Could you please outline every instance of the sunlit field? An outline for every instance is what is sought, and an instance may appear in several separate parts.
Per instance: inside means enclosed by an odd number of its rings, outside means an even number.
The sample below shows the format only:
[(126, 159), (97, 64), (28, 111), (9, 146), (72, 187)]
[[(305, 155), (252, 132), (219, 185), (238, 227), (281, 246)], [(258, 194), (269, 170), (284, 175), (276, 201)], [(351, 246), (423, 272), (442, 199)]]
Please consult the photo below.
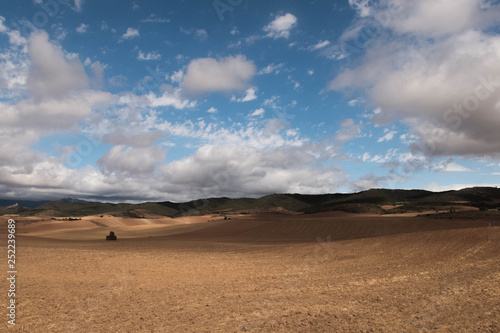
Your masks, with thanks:
[[(428, 332), (432, 331), (459, 332), (498, 332), (500, 328), (500, 229), (496, 220), (445, 220), (417, 217), (386, 217), (336, 213), (306, 215), (264, 214), (208, 222), (209, 216), (192, 218), (151, 220), (102, 218), (101, 226), (88, 222), (92, 217), (73, 222), (38, 221), (21, 218), (17, 225), (17, 324), (9, 330), (32, 332), (246, 332)], [(111, 229), (118, 235), (118, 241), (103, 240)]]

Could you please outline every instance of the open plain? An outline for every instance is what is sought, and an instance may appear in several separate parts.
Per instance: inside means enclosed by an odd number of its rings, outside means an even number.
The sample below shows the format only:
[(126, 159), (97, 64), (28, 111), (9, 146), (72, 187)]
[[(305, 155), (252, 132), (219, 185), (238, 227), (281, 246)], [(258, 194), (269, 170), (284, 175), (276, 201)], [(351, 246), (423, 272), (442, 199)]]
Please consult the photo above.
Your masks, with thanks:
[[(48, 218), (9, 216), (16, 220), (17, 306), (16, 326), (8, 325), (4, 315), (2, 326), (10, 331), (27, 332), (436, 332), (500, 332), (500, 223), (498, 218), (490, 217), (457, 219), (394, 215), (386, 216), (329, 212), (312, 214), (266, 213), (232, 217), (228, 220), (206, 216), (199, 217), (144, 219), (90, 216), (77, 221), (59, 221)], [(112, 230), (118, 235), (118, 241), (104, 241), (105, 235)], [(8, 215), (1, 218), (3, 241)], [(2, 279), (2, 295), (8, 288), (6, 281)]]

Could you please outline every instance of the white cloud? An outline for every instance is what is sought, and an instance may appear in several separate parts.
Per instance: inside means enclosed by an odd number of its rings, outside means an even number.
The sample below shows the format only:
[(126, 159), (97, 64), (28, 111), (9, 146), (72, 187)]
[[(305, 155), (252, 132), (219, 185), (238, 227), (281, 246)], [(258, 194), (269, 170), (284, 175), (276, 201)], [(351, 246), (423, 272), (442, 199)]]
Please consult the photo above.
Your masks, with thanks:
[(280, 38), (284, 38), (288, 39), (290, 35), (290, 30), (297, 25), (297, 18), (292, 14), (288, 13), (281, 16), (276, 17), (273, 21), (262, 29), (269, 34), (265, 35), (274, 39)]
[(217, 111), (218, 110), (214, 107), (210, 107), (207, 111), (209, 113), (216, 113)]
[(350, 106), (355, 106), (357, 105), (359, 101), (357, 99), (353, 99), (349, 101), (348, 104)]
[(241, 98), (235, 99), (237, 98), (232, 98), (232, 100), (239, 102), (245, 102), (254, 100), (257, 98), (256, 94), (257, 88), (255, 87), (254, 87), (247, 89), (245, 92), (245, 96)]
[(150, 16), (145, 19), (142, 19), (141, 22), (144, 23), (163, 23), (170, 22), (170, 20), (168, 19), (163, 18), (159, 17), (155, 14), (151, 14)]
[[(113, 95), (103, 92), (88, 90), (73, 91), (66, 95), (37, 99), (26, 98), (16, 104), (0, 103), (0, 107), (3, 111), (3, 117), (0, 126), (0, 174), (0, 184), (8, 184), (14, 196), (21, 197), (25, 195), (32, 196), (50, 196), (55, 189), (61, 194), (72, 189), (77, 189), (81, 184), (83, 173), (78, 175), (64, 166), (64, 158), (49, 157), (42, 153), (29, 148), (44, 136), (63, 131), (73, 131), (79, 129), (78, 123), (91, 115), (93, 110), (98, 110), (108, 107), (114, 100)], [(72, 184), (69, 177), (77, 177)]]
[(370, 15), (371, 11), (371, 0), (349, 0), (349, 4), (353, 9), (357, 11), (359, 16), (361, 17), (365, 17)]
[(72, 7), (73, 10), (77, 12), (80, 12), (82, 8), (82, 6), (84, 2), (84, 0), (74, 0), (74, 7)]
[[(441, 0), (437, 1), (404, 1), (399, 2), (398, 11), (402, 15), (396, 15), (383, 24), (384, 32), (373, 37), (362, 51), (360, 59), (346, 68), (330, 82), (329, 89), (350, 92), (357, 90), (366, 94), (366, 106), (381, 111), (372, 118), (376, 125), (380, 125), (400, 120), (410, 128), (410, 133), (418, 138), (410, 147), (415, 151), (420, 151), (427, 155), (440, 156), (462, 155), (500, 157), (500, 112), (500, 76), (500, 35), (485, 31), (500, 22), (500, 5), (494, 5), (486, 10), (480, 8), (480, 0), (460, 1)], [(370, 17), (380, 17), (387, 9), (383, 6), (371, 7)], [(368, 22), (360, 20), (355, 24)], [(387, 3), (394, 5), (394, 0)]]
[(247, 60), (245, 56), (239, 55), (220, 59), (206, 58), (200, 58), (192, 60), (189, 64), (181, 86), (193, 94), (210, 92), (239, 90), (246, 89), (250, 80), (256, 74), (256, 67), (252, 61)]
[(329, 45), (330, 43), (330, 41), (326, 40), (325, 41), (321, 41), (316, 44), (309, 47), (309, 50), (313, 51), (316, 50), (323, 48)]
[(4, 33), (9, 37), (9, 41), (5, 44), (10, 44), (8, 48), (3, 49), (0, 55), (0, 98), (12, 98), (21, 96), (25, 94), (26, 85), (28, 77), (30, 63), (31, 63), (27, 53), (27, 48), (28, 42), (24, 37), (20, 36), (19, 31), (15, 30), (10, 30), (3, 25), (3, 17), (0, 16), (0, 29), (4, 29), (0, 33)]
[(104, 75), (104, 70), (105, 66), (103, 65), (98, 61), (92, 63), (91, 67), (92, 73), (91, 84), (92, 88), (98, 89), (102, 89), (103, 85)]
[(375, 188), (380, 188), (384, 187), (387, 182), (392, 179), (387, 176), (382, 176), (378, 177), (371, 173), (361, 177), (357, 180), (350, 182), (349, 186), (353, 192), (357, 192)]
[(362, 126), (360, 123), (356, 124), (353, 119), (349, 118), (347, 119), (346, 119), (341, 123), (341, 127), (338, 131), (336, 135), (335, 139), (340, 142), (344, 142), (349, 141), (359, 136), (361, 132)]
[(48, 35), (44, 30), (33, 35), (30, 39), (28, 48), (31, 60), (31, 68), (28, 79), (28, 86), (31, 92), (38, 98), (42, 99), (53, 97), (57, 98), (66, 95), (72, 91), (88, 87), (88, 79), (86, 75), (81, 62), (77, 58), (67, 62), (61, 50), (53, 45), (48, 40)]
[(177, 70), (179, 71), (174, 71), (174, 73), (170, 76), (170, 80), (174, 83), (181, 83), (183, 79), (184, 75), (183, 71), (181, 70)]
[(283, 63), (277, 64), (271, 63), (273, 64), (270, 64), (264, 68), (260, 69), (258, 73), (260, 75), (264, 74), (268, 74), (273, 73), (278, 74), (280, 73), (280, 69), (285, 65)]
[[(351, 25), (342, 35), (341, 40), (355, 39), (361, 33), (372, 35), (379, 35), (379, 28), (385, 28), (390, 29), (399, 34), (410, 34), (420, 37), (438, 38), (464, 32), (468, 30), (483, 30), (498, 21), (500, 10), (498, 6), (483, 0), (423, 0), (419, 1), (405, 0), (392, 0), (382, 1), (375, 5), (369, 0), (350, 0), (351, 6), (358, 11), (360, 18), (354, 21)], [(489, 4), (488, 9), (483, 5)], [(371, 28), (375, 33), (369, 32)]]
[(448, 158), (450, 159), (443, 161), (439, 163), (435, 169), (439, 171), (448, 172), (464, 172), (473, 171), (468, 168), (455, 163), (452, 158)]
[(27, 42), (27, 40), (22, 36), (18, 30), (12, 30), (8, 32), (9, 39), (9, 43), (14, 46), (25, 46)]
[(120, 174), (122, 173), (137, 176), (141, 174), (149, 174), (153, 172), (156, 165), (164, 161), (166, 157), (166, 151), (159, 147), (127, 147), (123, 145), (116, 145), (109, 151), (99, 159), (97, 163), (101, 170), (106, 174), (116, 173)]
[(244, 39), (247, 44), (249, 45), (253, 45), (257, 39), (258, 40), (262, 38), (262, 37), (258, 35), (252, 35), (250, 36), (249, 36)]
[(186, 184), (198, 190), (190, 196), (199, 197), (207, 197), (225, 195), (233, 197), (253, 196), (271, 193), (326, 193), (333, 192), (344, 183), (345, 177), (342, 170), (334, 167), (312, 166), (307, 165), (311, 159), (310, 155), (299, 150), (280, 149), (268, 151), (262, 151), (236, 145), (215, 146), (208, 145), (201, 147), (193, 156), (165, 165), (162, 169), (166, 179), (171, 179), (172, 185), (176, 185), (180, 188), (187, 188)]
[(147, 61), (152, 60), (157, 60), (161, 59), (161, 56), (157, 51), (145, 53), (140, 50), (139, 50), (137, 58), (139, 60), (143, 60)]
[(380, 142), (389, 141), (393, 139), (395, 134), (397, 134), (397, 131), (388, 131), (386, 134), (378, 139), (377, 142)]
[(250, 114), (249, 113), (249, 117), (262, 117), (264, 115), (265, 111), (263, 108), (258, 108), (260, 109), (257, 109)]
[(418, 35), (435, 37), (452, 34), (461, 33), (471, 29), (481, 29), (497, 21), (500, 13), (498, 6), (492, 6), (486, 10), (481, 8), (481, 5), (486, 2), (482, 0), (423, 0), (419, 1), (401, 0), (397, 4), (396, 0), (390, 0), (388, 6), (398, 7), (398, 13), (386, 22), (388, 27), (399, 33), (409, 33)]
[(314, 70), (313, 69), (309, 69), (307, 72), (309, 76), (315, 75), (314, 74)]
[(236, 41), (238, 42), (233, 42), (228, 44), (228, 47), (229, 49), (234, 48), (240, 48), (242, 44), (242, 41), (240, 40)]
[(108, 81), (111, 86), (116, 87), (122, 87), (126, 84), (127, 80), (126, 76), (122, 75), (114, 75), (116, 76), (112, 76)]
[(55, 38), (59, 41), (60, 41), (64, 40), (67, 36), (67, 31), (63, 28), (62, 24), (57, 24), (52, 27), (55, 27), (55, 33), (54, 31)]
[(86, 32), (89, 27), (89, 25), (82, 23), (81, 22), (80, 27), (79, 25), (76, 29), (76, 32), (81, 33), (81, 34), (86, 33)]
[(201, 41), (206, 41), (208, 38), (208, 33), (203, 29), (197, 29), (195, 32), (195, 38)]
[(150, 147), (154, 145), (156, 140), (166, 137), (166, 134), (161, 131), (155, 130), (148, 131), (145, 129), (144, 131), (136, 133), (128, 129), (119, 128), (114, 132), (107, 134), (103, 135), (102, 142), (106, 144), (131, 146), (132, 147)]
[(188, 99), (183, 97), (182, 90), (181, 88), (175, 88), (166, 84), (160, 85), (160, 90), (162, 93), (162, 95), (158, 97), (152, 92), (147, 95), (147, 97), (150, 103), (151, 107), (172, 106), (177, 109), (193, 108), (196, 104), (196, 101), (192, 101)]
[(129, 27), (126, 32), (126, 33), (122, 35), (122, 39), (131, 39), (139, 36), (139, 32), (138, 29), (131, 28)]
[(8, 28), (4, 25), (5, 19), (5, 17), (1, 16), (0, 17), (0, 32), (4, 32), (8, 31)]
[(118, 104), (122, 105), (138, 107), (149, 107), (153, 108), (166, 107), (170, 106), (176, 109), (187, 109), (195, 107), (197, 102), (193, 100), (190, 100), (184, 97), (181, 88), (175, 88), (167, 84), (162, 84), (159, 89), (161, 93), (158, 97), (153, 91), (145, 95), (137, 95), (130, 93), (125, 93), (120, 96)]
[(500, 184), (493, 184), (495, 183), (489, 184), (457, 184), (441, 185), (437, 184), (439, 183), (433, 182), (426, 187), (427, 190), (437, 192), (455, 190), (460, 190), (465, 188), (480, 187), (499, 187), (500, 185)]
[(180, 27), (180, 32), (181, 32), (187, 35), (193, 35), (195, 39), (199, 40), (200, 41), (205, 41), (208, 39), (208, 35), (207, 31), (203, 29), (189, 30), (185, 29), (182, 27)]

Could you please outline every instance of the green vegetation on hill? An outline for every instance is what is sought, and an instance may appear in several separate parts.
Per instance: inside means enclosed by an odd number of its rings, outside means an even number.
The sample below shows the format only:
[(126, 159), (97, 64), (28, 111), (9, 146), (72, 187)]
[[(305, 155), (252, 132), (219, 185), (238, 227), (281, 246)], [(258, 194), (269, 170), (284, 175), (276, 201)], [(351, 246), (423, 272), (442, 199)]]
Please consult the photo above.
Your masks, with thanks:
[[(252, 213), (266, 211), (286, 211), (308, 213), (312, 213), (328, 211), (341, 211), (357, 213), (392, 213), (415, 212), (430, 210), (445, 210), (451, 207), (472, 206), (483, 210), (500, 208), (500, 189), (489, 187), (474, 187), (456, 191), (434, 192), (422, 190), (407, 190), (373, 189), (351, 194), (326, 194), (320, 195), (290, 194), (273, 194), (264, 196), (260, 198), (241, 198), (233, 199), (225, 197), (200, 199), (182, 203), (166, 202), (149, 202), (138, 204), (122, 203), (116, 204), (84, 201), (73, 199), (66, 199), (49, 202), (35, 208), (29, 208), (16, 205), (5, 207), (0, 207), (0, 215), (11, 214), (19, 214), (23, 216), (48, 215), (59, 217), (80, 216), (111, 214), (117, 216), (142, 217), (148, 214), (172, 217), (209, 214), (246, 213)], [(383, 209), (383, 205), (392, 205), (397, 207), (387, 211)]]

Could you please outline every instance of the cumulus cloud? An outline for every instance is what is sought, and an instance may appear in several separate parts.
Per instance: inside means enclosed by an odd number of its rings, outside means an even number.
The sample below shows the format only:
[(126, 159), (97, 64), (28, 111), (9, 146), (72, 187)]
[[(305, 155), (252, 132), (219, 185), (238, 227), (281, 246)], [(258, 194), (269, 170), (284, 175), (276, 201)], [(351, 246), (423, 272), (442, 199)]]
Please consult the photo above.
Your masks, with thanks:
[(281, 69), (284, 65), (283, 63), (276, 64), (272, 63), (265, 67), (260, 70), (259, 70), (258, 74), (260, 75), (265, 74), (271, 74), (269, 73), (279, 74)]
[(131, 131), (124, 131), (120, 128), (119, 130), (102, 136), (102, 142), (106, 144), (119, 145), (124, 145), (134, 147), (149, 147), (155, 144), (156, 140), (166, 137), (165, 133), (161, 131), (155, 130), (142, 132), (137, 134), (133, 133), (128, 133)]
[(74, 0), (74, 6), (72, 8), (74, 11), (79, 12), (82, 10), (82, 6), (84, 2), (84, 0)]
[(181, 70), (177, 70), (179, 71), (174, 71), (174, 73), (170, 76), (170, 80), (174, 83), (181, 83), (183, 79), (184, 75), (183, 71)]
[(145, 95), (137, 95), (130, 93), (125, 93), (121, 95), (118, 104), (137, 107), (149, 107), (154, 108), (171, 106), (177, 109), (183, 109), (192, 108), (196, 105), (196, 101), (184, 97), (183, 94), (182, 89), (173, 87), (167, 84), (162, 84), (159, 89), (160, 93), (159, 95), (153, 92), (150, 92)]
[(235, 98), (234, 95), (232, 99), (233, 101), (242, 102), (246, 102), (251, 101), (256, 99), (257, 97), (256, 93), (257, 89), (256, 87), (254, 87), (247, 89), (245, 92), (245, 96), (241, 98)]
[[(345, 183), (346, 176), (342, 169), (318, 163), (317, 158), (330, 159), (338, 150), (332, 149), (339, 141), (316, 144), (302, 138), (298, 129), (291, 129), (280, 119), (261, 120), (252, 125), (245, 126), (241, 124), (225, 127), (220, 123), (207, 123), (203, 120), (171, 123), (157, 115), (161, 112), (154, 110), (166, 107), (185, 109), (194, 107), (197, 103), (183, 96), (183, 88), (163, 84), (157, 93), (139, 95), (124, 93), (117, 98), (109, 93), (89, 89), (89, 83), (96, 90), (102, 83), (104, 65), (97, 61), (86, 62), (92, 74), (89, 80), (80, 61), (74, 55), (70, 58), (58, 47), (48, 41), (46, 34), (32, 36), (29, 42), (30, 69), (30, 94), (39, 97), (26, 99), (14, 104), (0, 102), (3, 113), (0, 136), (0, 188), (4, 189), (7, 183), (10, 194), (18, 198), (33, 198), (38, 195), (56, 199), (62, 196), (75, 196), (106, 200), (186, 200), (213, 195), (254, 196), (275, 192), (323, 193), (333, 191)], [(114, 145), (97, 161), (97, 167), (83, 164), (68, 168), (68, 158), (79, 146), (61, 147), (62, 157), (48, 157), (43, 153), (26, 149), (45, 135), (67, 130), (80, 130), (104, 144)], [(246, 89), (241, 100), (253, 100), (257, 89), (245, 87), (256, 71), (254, 64), (240, 56), (215, 60), (217, 75), (227, 75), (226, 82), (217, 83), (215, 92), (238, 88)], [(163, 141), (167, 135), (172, 139), (187, 138), (199, 147), (194, 154), (178, 161), (167, 163), (167, 144)], [(188, 68), (182, 84), (195, 73)], [(264, 109), (257, 109), (252, 116), (259, 117), (264, 114)], [(271, 108), (276, 99), (267, 102)], [(63, 84), (57, 82), (63, 79), (70, 80)], [(217, 112), (214, 107), (208, 112)]]
[(313, 51), (316, 50), (323, 48), (329, 45), (330, 43), (330, 41), (326, 40), (325, 41), (321, 41), (316, 44), (309, 47), (309, 50)]
[(308, 153), (295, 149), (278, 149), (270, 151), (261, 151), (250, 148), (235, 145), (217, 146), (207, 145), (202, 147), (193, 155), (187, 158), (167, 164), (161, 169), (166, 178), (171, 180), (174, 185), (182, 186), (188, 182), (194, 190), (193, 197), (201, 197), (218, 196), (222, 193), (233, 197), (246, 196), (253, 196), (271, 193), (295, 192), (306, 193), (324, 193), (331, 192), (343, 185), (346, 176), (341, 169), (334, 167), (308, 165), (314, 160)]
[[(500, 21), (499, 6), (494, 4), (486, 10), (481, 8), (482, 1), (451, 1), (447, 0), (433, 1), (401, 1), (390, 20), (383, 21), (380, 17), (387, 12), (387, 7), (372, 6), (369, 12), (372, 22), (381, 22), (381, 27), (389, 32), (376, 35), (366, 43), (361, 58), (339, 73), (329, 84), (330, 89), (350, 93), (358, 90), (366, 95), (366, 105), (381, 110), (371, 118), (378, 125), (400, 120), (411, 128), (410, 133), (419, 139), (410, 148), (428, 155), (477, 155), (500, 156), (500, 134), (498, 130), (500, 123), (500, 35), (491, 32), (481, 31)], [(388, 1), (383, 3), (395, 6), (396, 1)], [(363, 29), (357, 29), (357, 34), (366, 33)]]
[(362, 125), (358, 123), (355, 123), (353, 119), (349, 118), (347, 119), (346, 119), (341, 123), (341, 127), (338, 131), (336, 135), (336, 140), (340, 142), (344, 142), (349, 141), (360, 135), (362, 127)]
[(208, 33), (203, 29), (197, 29), (195, 32), (195, 38), (201, 41), (206, 41), (208, 38)]
[(370, 174), (363, 176), (358, 179), (351, 182), (349, 184), (351, 191), (356, 192), (362, 191), (375, 188), (381, 188), (386, 186), (387, 182), (391, 180), (391, 178), (387, 176), (375, 176), (372, 172)]
[(142, 174), (150, 174), (155, 169), (155, 165), (165, 160), (166, 156), (166, 151), (159, 147), (128, 147), (124, 145), (116, 145), (102, 157), (98, 160), (97, 164), (103, 172), (107, 174), (114, 173), (123, 173), (136, 176)]
[(122, 39), (131, 39), (139, 36), (139, 32), (138, 29), (131, 28), (129, 27), (126, 32), (122, 35)]
[(152, 107), (167, 106), (172, 106), (178, 109), (192, 108), (196, 105), (196, 101), (193, 101), (183, 97), (183, 93), (181, 88), (175, 88), (167, 84), (162, 84), (160, 87), (160, 91), (163, 93), (158, 97), (151, 92), (151, 93), (147, 95)]
[(5, 19), (5, 17), (1, 16), (0, 17), (0, 32), (4, 32), (8, 31), (8, 28), (4, 25)]
[(288, 13), (281, 16), (277, 16), (273, 21), (262, 29), (268, 34), (265, 36), (275, 39), (280, 38), (284, 38), (288, 39), (290, 35), (290, 30), (297, 25), (297, 19), (292, 13)]
[(31, 92), (39, 99), (44, 99), (52, 97), (58, 98), (66, 95), (72, 91), (88, 87), (88, 78), (86, 75), (82, 64), (78, 58), (74, 58), (70, 60), (66, 60), (62, 51), (48, 41), (48, 33), (41, 31), (32, 36), (29, 41), (28, 49), (31, 60), (31, 66), (28, 81), (28, 86)]
[(247, 60), (245, 56), (240, 55), (220, 59), (208, 58), (200, 58), (192, 60), (187, 67), (187, 71), (183, 78), (182, 87), (191, 93), (195, 94), (211, 92), (221, 92), (238, 90), (242, 90), (247, 88), (249, 82), (256, 73), (256, 67), (252, 60)]
[(86, 32), (89, 27), (89, 25), (82, 23), (81, 22), (80, 27), (79, 25), (76, 29), (76, 33), (77, 32), (82, 34)]
[(160, 17), (159, 17), (155, 14), (151, 14), (150, 16), (145, 19), (141, 19), (141, 22), (144, 23), (163, 23), (168, 22), (171, 20)]
[(92, 87), (96, 89), (102, 89), (103, 85), (104, 75), (104, 70), (105, 66), (98, 61), (95, 61), (95, 62), (91, 64), (92, 76), (92, 77), (90, 82)]
[(464, 184), (456, 184), (440, 185), (434, 182), (433, 182), (426, 187), (427, 190), (437, 192), (443, 191), (458, 190), (466, 188), (479, 187), (496, 187), (500, 186), (500, 184), (499, 183), (481, 184), (474, 183)]
[(435, 37), (450, 34), (460, 33), (472, 29), (479, 29), (484, 28), (498, 19), (499, 9), (495, 6), (485, 9), (483, 5), (487, 2), (483, 0), (424, 0), (420, 1), (402, 0), (393, 0), (388, 2), (388, 6), (397, 7), (397, 15), (387, 22), (387, 26), (399, 33), (409, 33), (418, 35)]
[[(322, 193), (334, 191), (345, 184), (347, 177), (342, 169), (318, 163), (317, 156), (327, 158), (331, 156), (330, 143), (315, 144), (302, 139), (298, 130), (287, 129), (280, 120), (270, 120), (261, 122), (262, 127), (224, 128), (215, 123), (196, 122), (172, 123), (159, 118), (154, 113), (147, 115), (134, 108), (116, 109), (117, 115), (95, 123), (101, 133), (103, 143), (115, 145), (98, 162), (98, 169), (88, 166), (77, 169), (67, 169), (57, 160), (33, 164), (34, 168), (23, 176), (9, 177), (17, 185), (11, 187), (13, 193), (20, 195), (29, 193), (19, 184), (31, 182), (47, 195), (57, 197), (74, 194), (94, 199), (113, 200), (171, 200), (180, 201), (212, 196), (256, 196), (276, 192)], [(203, 142), (193, 155), (166, 164), (166, 150), (154, 145), (165, 146), (159, 143), (167, 133), (172, 140), (179, 137), (198, 139)], [(52, 191), (47, 190), (49, 186), (58, 188)], [(121, 131), (126, 123), (127, 131)]]
[[(39, 31), (30, 37), (27, 47), (21, 50), (20, 58), (29, 57), (28, 76), (22, 86), (25, 93), (21, 99), (14, 99), (0, 103), (2, 111), (2, 120), (0, 124), (0, 188), (8, 187), (11, 194), (18, 197), (44, 195), (50, 196), (53, 190), (57, 188), (62, 192), (69, 191), (82, 179), (75, 180), (75, 184), (71, 185), (70, 179), (76, 173), (66, 168), (63, 158), (49, 157), (43, 153), (29, 148), (44, 136), (63, 131), (71, 131), (79, 128), (78, 123), (90, 115), (95, 110), (106, 108), (115, 100), (110, 93), (88, 89), (88, 79), (79, 60), (75, 57), (67, 58), (62, 50), (48, 41), (48, 35), (43, 31)], [(14, 67), (18, 66), (21, 71), (24, 65), (12, 63)]]
[(379, 142), (389, 141), (393, 139), (395, 134), (397, 134), (397, 131), (387, 131), (386, 134), (381, 137), (376, 141)]
[[(25, 93), (27, 79), (29, 74), (30, 60), (28, 55), (26, 49), (28, 43), (26, 39), (22, 37), (18, 40), (17, 36), (20, 36), (19, 31), (9, 29), (3, 25), (3, 17), (0, 16), (0, 33), (6, 34), (9, 38), (10, 47), (8, 49), (4, 49), (0, 55), (0, 98), (11, 98), (20, 96)], [(15, 39), (11, 37), (16, 36)]]
[(261, 117), (265, 114), (265, 110), (262, 108), (258, 108), (260, 109), (257, 109), (250, 114), (249, 117)]
[(464, 172), (473, 171), (468, 168), (461, 165), (455, 163), (453, 159), (454, 158), (450, 158), (446, 160), (441, 162), (437, 165), (436, 170), (446, 172)]
[(365, 17), (370, 15), (371, 11), (371, 0), (349, 0), (349, 4), (353, 9), (357, 11), (359, 16), (361, 17)]
[(121, 87), (125, 85), (127, 81), (127, 78), (123, 75), (116, 75), (114, 76), (110, 77), (108, 81), (111, 86), (116, 87)]
[(70, 129), (75, 126), (77, 121), (82, 119), (91, 114), (92, 110), (108, 105), (115, 99), (110, 93), (89, 90), (84, 92), (59, 99), (45, 99), (40, 101), (24, 100), (14, 105), (3, 103), (0, 104), (5, 111), (4, 126), (12, 126), (18, 128), (24, 128), (28, 131), (35, 130), (41, 133), (59, 130)]
[(140, 50), (139, 50), (137, 58), (139, 60), (143, 60), (147, 61), (152, 60), (157, 60), (161, 59), (161, 55), (157, 52), (156, 51), (152, 52), (145, 53)]

